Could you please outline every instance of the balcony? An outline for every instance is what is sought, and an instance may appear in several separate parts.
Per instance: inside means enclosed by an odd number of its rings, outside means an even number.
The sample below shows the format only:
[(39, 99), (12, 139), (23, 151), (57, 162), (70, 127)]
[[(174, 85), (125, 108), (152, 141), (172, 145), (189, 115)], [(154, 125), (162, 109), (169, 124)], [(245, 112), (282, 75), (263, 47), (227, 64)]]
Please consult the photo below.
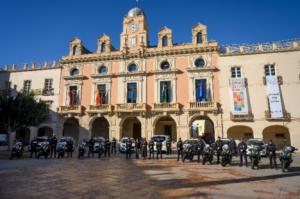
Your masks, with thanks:
[(72, 106), (60, 106), (58, 109), (58, 113), (64, 115), (78, 115), (82, 113), (82, 106), (80, 105), (74, 105)]
[(253, 113), (250, 113), (242, 115), (238, 115), (236, 114), (230, 113), (230, 118), (232, 121), (239, 122), (249, 121), (253, 121), (254, 118)]
[(100, 105), (90, 105), (88, 110), (87, 111), (87, 112), (92, 114), (105, 113), (111, 113), (112, 111), (112, 105), (108, 104), (102, 104)]
[(136, 112), (146, 112), (146, 103), (126, 103), (124, 104), (117, 104), (116, 108), (116, 112), (120, 112), (118, 113), (125, 112), (129, 113)]
[(217, 111), (218, 109), (218, 104), (216, 102), (210, 101), (202, 101), (200, 102), (191, 102), (190, 101), (188, 110), (191, 111), (205, 111), (210, 112)]
[(271, 112), (269, 111), (265, 111), (265, 116), (266, 120), (271, 121), (290, 121), (291, 119), (291, 114), (284, 110), (283, 113), (283, 117), (279, 118), (272, 118), (271, 116)]
[(42, 91), (42, 95), (45, 96), (50, 96), (54, 95), (54, 89), (52, 88), (50, 89), (43, 89)]
[(156, 112), (179, 112), (180, 110), (180, 108), (179, 103), (154, 103), (153, 107), (153, 111)]

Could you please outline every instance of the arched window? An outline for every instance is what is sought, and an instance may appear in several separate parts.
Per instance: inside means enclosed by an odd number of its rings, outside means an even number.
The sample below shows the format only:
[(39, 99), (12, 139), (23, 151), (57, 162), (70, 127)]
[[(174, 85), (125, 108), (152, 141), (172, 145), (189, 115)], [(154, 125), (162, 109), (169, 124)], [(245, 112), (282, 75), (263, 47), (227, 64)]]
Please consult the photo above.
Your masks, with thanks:
[(202, 32), (198, 32), (196, 36), (196, 41), (198, 44), (203, 42), (202, 37)]
[(73, 68), (72, 70), (71, 68), (70, 75), (71, 76), (75, 76), (79, 75), (79, 70), (77, 68)]
[(103, 43), (101, 45), (101, 52), (106, 52), (106, 45), (107, 44)]
[(163, 70), (169, 69), (170, 67), (170, 65), (168, 61), (164, 61), (160, 64), (160, 68)]
[(77, 55), (78, 53), (78, 48), (76, 44), (73, 48), (73, 55)]
[(195, 60), (195, 63), (194, 63), (197, 68), (203, 68), (205, 65), (205, 60), (204, 62), (203, 58), (199, 58)]
[(137, 65), (133, 63), (129, 65), (127, 69), (128, 69), (129, 72), (135, 72), (137, 69)]
[(98, 69), (98, 73), (100, 74), (104, 74), (107, 73), (107, 67), (105, 66), (100, 66)]
[(162, 41), (162, 45), (163, 47), (168, 46), (168, 40), (167, 36), (163, 36)]

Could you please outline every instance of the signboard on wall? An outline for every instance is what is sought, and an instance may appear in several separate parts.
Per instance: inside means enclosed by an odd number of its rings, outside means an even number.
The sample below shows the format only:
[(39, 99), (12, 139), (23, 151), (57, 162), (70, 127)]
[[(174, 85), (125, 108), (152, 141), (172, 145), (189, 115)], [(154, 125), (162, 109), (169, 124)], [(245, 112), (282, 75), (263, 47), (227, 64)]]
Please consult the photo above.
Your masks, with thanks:
[(231, 78), (232, 99), (233, 104), (232, 107), (232, 113), (235, 115), (245, 115), (249, 113), (248, 109), (247, 94), (246, 88), (245, 85), (245, 79), (243, 78)]
[(271, 117), (272, 118), (282, 118), (283, 116), (282, 104), (281, 99), (279, 86), (277, 78), (277, 76), (266, 76), (267, 88), (268, 95), (269, 109)]

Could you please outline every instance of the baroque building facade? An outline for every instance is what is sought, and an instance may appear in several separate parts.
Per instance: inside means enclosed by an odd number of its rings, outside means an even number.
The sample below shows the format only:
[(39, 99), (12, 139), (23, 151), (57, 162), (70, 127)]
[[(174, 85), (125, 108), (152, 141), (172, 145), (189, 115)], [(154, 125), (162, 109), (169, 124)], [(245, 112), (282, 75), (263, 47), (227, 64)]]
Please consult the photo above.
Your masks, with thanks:
[[(178, 44), (174, 43), (171, 29), (164, 27), (157, 33), (158, 43), (154, 47), (148, 43), (149, 30), (145, 14), (140, 8), (132, 8), (123, 19), (123, 30), (120, 36), (120, 49), (115, 49), (111, 44), (110, 37), (104, 34), (99, 37), (96, 52), (90, 52), (79, 38), (74, 38), (70, 43), (69, 54), (61, 58), (57, 74), (59, 78), (57, 101), (55, 114), (59, 114), (59, 118), (55, 124), (54, 131), (58, 136), (73, 136), (77, 143), (94, 136), (119, 139), (125, 136), (137, 138), (144, 137), (148, 139), (157, 134), (165, 134), (170, 136), (175, 143), (179, 137), (186, 139), (192, 137), (203, 136), (207, 142), (213, 142), (218, 136), (233, 138), (239, 140), (243, 138), (261, 138), (267, 141), (272, 138), (280, 147), (286, 142), (299, 147), (300, 111), (296, 106), (300, 99), (300, 69), (300, 41), (296, 40), (248, 45), (237, 45), (221, 46), (216, 41), (208, 40), (207, 31), (207, 25), (197, 24), (191, 28), (191, 39), (190, 43)], [(9, 69), (6, 74), (11, 73)]]

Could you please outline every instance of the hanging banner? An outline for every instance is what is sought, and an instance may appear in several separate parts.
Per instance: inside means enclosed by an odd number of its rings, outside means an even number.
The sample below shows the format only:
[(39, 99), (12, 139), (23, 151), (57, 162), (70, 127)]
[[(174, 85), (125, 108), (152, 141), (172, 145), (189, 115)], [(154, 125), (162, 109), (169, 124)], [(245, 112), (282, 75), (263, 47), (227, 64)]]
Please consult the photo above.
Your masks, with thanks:
[(277, 78), (277, 76), (266, 76), (266, 80), (268, 96), (269, 108), (271, 118), (282, 118), (283, 116), (282, 104), (281, 99), (279, 86)]
[(231, 84), (233, 101), (232, 112), (235, 115), (246, 115), (250, 112), (248, 110), (247, 93), (245, 85), (245, 79), (243, 78), (231, 78)]

